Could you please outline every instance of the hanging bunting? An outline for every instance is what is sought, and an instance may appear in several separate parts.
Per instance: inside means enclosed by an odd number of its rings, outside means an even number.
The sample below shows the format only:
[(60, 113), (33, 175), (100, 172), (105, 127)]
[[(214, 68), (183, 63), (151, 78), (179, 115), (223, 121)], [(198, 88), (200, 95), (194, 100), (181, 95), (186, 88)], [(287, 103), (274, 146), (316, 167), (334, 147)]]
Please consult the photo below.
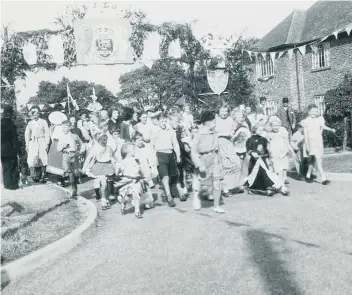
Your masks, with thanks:
[(45, 105), (43, 104), (39, 104), (38, 106), (40, 110), (44, 110), (43, 109)]
[(316, 43), (312, 43), (314, 44), (310, 44), (310, 46), (312, 50), (312, 52), (314, 52), (316, 54), (318, 50), (318, 44)]
[(266, 52), (260, 52), (261, 56), (262, 56), (263, 60), (266, 60)]
[(23, 47), (23, 56), (28, 65), (34, 65), (37, 63), (37, 59), (36, 46), (33, 44), (29, 42)]
[(50, 107), (53, 108), (55, 107), (55, 104), (49, 104)]
[(348, 35), (349, 36), (352, 30), (352, 24), (348, 26), (347, 26), (345, 30), (346, 30), (346, 32)]
[(180, 43), (178, 39), (177, 39), (173, 41), (172, 41), (169, 46), (168, 56), (177, 59), (181, 57), (181, 50)]
[(256, 61), (258, 58), (258, 52), (253, 52), (255, 56)]
[(248, 54), (251, 61), (252, 61), (252, 59), (251, 54), (252, 56), (252, 51), (246, 50), (246, 51)]
[(275, 58), (276, 52), (270, 52), (270, 57), (274, 66), (275, 63)]
[(60, 65), (64, 63), (64, 52), (62, 36), (60, 34), (58, 35), (53, 35), (51, 36), (49, 41), (48, 44), (49, 51), (53, 59), (53, 62)]
[(65, 109), (66, 105), (66, 102), (62, 102), (60, 103)]
[(333, 34), (335, 37), (335, 39), (338, 39), (339, 29), (337, 32), (336, 30)]
[(34, 104), (29, 104), (28, 102), (27, 107), (29, 111), (30, 111), (33, 105)]
[(305, 53), (306, 55), (306, 45), (304, 45), (299, 47), (298, 48), (298, 49), (304, 57)]
[(293, 49), (289, 49), (288, 51), (288, 55), (290, 59), (292, 59), (293, 53)]
[(278, 58), (281, 58), (285, 52), (286, 51), (283, 51), (279, 52)]

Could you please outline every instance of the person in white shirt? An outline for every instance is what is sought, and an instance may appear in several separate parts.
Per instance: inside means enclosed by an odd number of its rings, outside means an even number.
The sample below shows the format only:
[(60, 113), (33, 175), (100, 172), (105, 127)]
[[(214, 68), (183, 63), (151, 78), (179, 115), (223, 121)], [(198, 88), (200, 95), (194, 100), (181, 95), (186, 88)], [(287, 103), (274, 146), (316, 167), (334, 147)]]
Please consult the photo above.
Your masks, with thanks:
[(70, 180), (70, 184), (72, 185), (72, 197), (77, 199), (77, 188), (78, 180), (80, 176), (80, 158), (81, 154), (85, 151), (85, 146), (83, 142), (79, 137), (79, 136), (70, 132), (70, 122), (65, 120), (62, 124), (62, 133), (58, 140), (57, 146), (57, 150), (62, 153), (62, 164), (65, 174), (69, 176)]
[[(170, 179), (171, 177), (178, 180), (178, 170), (177, 165), (181, 160), (180, 153), (180, 149), (176, 135), (175, 131), (171, 128), (168, 128), (168, 124), (169, 120), (166, 114), (163, 114), (159, 122), (159, 129), (155, 132), (153, 134), (151, 141), (152, 148), (156, 151), (156, 153), (158, 164), (159, 176), (161, 177), (163, 185), (166, 195), (169, 207), (174, 207), (176, 205), (171, 195), (170, 184)], [(181, 202), (186, 200), (181, 189), (179, 192)], [(177, 187), (181, 187), (180, 185)]]
[(276, 116), (272, 116), (269, 120), (269, 125), (272, 132), (268, 132), (269, 149), (270, 157), (275, 173), (279, 175), (282, 184), (281, 191), (283, 195), (288, 195), (288, 190), (285, 185), (289, 184), (287, 177), (287, 171), (289, 167), (289, 161), (288, 154), (290, 153), (295, 158), (296, 156), (290, 144), (288, 131), (283, 127), (280, 119)]

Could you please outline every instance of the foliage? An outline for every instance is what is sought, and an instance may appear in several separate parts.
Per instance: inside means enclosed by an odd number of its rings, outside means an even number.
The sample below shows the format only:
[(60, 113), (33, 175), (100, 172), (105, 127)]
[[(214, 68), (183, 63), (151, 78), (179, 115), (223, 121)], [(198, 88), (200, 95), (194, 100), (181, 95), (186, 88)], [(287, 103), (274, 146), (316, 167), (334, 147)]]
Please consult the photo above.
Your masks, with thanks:
[[(329, 146), (341, 146), (344, 131), (343, 120), (346, 116), (347, 117), (351, 118), (352, 106), (352, 74), (346, 74), (343, 81), (337, 87), (326, 92), (325, 97), (326, 110), (325, 111), (325, 117), (328, 126), (336, 129), (336, 135), (329, 133), (324, 134), (324, 139), (325, 143)], [(348, 143), (351, 147), (352, 143), (352, 139), (350, 136), (351, 132), (350, 129), (352, 124), (349, 124), (348, 129)]]
[(48, 81), (44, 81), (40, 82), (38, 91), (36, 96), (29, 99), (29, 103), (38, 105), (39, 104), (58, 104), (67, 101), (67, 83), (68, 85), (73, 99), (77, 100), (78, 106), (82, 109), (86, 108), (91, 101), (90, 94), (91, 96), (94, 87), (98, 100), (102, 105), (106, 109), (107, 109), (114, 105), (117, 105), (117, 99), (105, 86), (98, 84), (90, 83), (86, 81), (70, 81), (66, 78), (63, 78), (62, 80), (55, 84)]
[(183, 93), (182, 91), (183, 87), (182, 82), (184, 81), (185, 77), (184, 71), (180, 65), (162, 60), (155, 63), (152, 68), (142, 67), (131, 72), (129, 72), (121, 76), (119, 80), (121, 85), (121, 91), (119, 94), (119, 98), (128, 100), (129, 102), (136, 103), (141, 108), (146, 105), (152, 105), (169, 104), (175, 102)]
[(26, 119), (24, 115), (19, 112), (16, 112), (15, 115), (14, 123), (15, 123), (17, 129), (17, 133), (20, 150), (19, 155), (19, 168), (22, 174), (28, 175), (29, 174), (29, 170), (27, 162), (27, 154), (25, 148), (26, 147), (24, 134), (25, 134), (26, 123)]

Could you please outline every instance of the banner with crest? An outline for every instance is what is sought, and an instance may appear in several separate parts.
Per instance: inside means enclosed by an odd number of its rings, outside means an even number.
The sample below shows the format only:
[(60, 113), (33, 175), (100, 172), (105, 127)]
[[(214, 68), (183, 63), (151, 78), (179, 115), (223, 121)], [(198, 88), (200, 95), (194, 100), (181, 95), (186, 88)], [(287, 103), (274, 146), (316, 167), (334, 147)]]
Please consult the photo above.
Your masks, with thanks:
[(214, 93), (219, 95), (223, 92), (224, 92), (228, 84), (229, 77), (229, 73), (222, 69), (216, 69), (215, 71), (207, 70), (207, 77), (208, 83), (210, 87)]
[(76, 43), (77, 61), (78, 64), (87, 65), (118, 64), (126, 64), (133, 63), (133, 51), (129, 40), (131, 35), (131, 29), (129, 21), (126, 19), (85, 19), (76, 21), (74, 31)]

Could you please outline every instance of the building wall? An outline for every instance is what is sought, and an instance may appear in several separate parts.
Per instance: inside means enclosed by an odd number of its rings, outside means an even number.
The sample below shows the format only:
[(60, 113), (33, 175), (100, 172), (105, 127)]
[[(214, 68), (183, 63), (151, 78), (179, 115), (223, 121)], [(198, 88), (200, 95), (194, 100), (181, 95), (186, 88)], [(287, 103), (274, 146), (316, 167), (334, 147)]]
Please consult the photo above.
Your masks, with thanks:
[(308, 104), (314, 102), (314, 96), (323, 95), (329, 90), (335, 87), (343, 81), (344, 75), (348, 72), (352, 72), (352, 33), (348, 38), (347, 34), (344, 34), (335, 41), (335, 37), (329, 38), (330, 44), (330, 67), (322, 70), (312, 70), (312, 54), (311, 49), (308, 45), (305, 56), (296, 51), (290, 60), (287, 51), (281, 58), (277, 58), (275, 62), (275, 75), (266, 81), (258, 80), (256, 73), (256, 67), (254, 62), (247, 66), (254, 71), (250, 78), (255, 87), (254, 94), (258, 100), (260, 96), (265, 96), (269, 100), (275, 101), (280, 104), (283, 97), (288, 97), (292, 106), (296, 109), (305, 110)]
[(352, 72), (352, 35), (347, 38), (347, 34), (344, 38), (335, 39), (335, 37), (330, 38), (330, 67), (322, 70), (312, 70), (312, 55), (310, 47), (308, 53), (304, 56), (303, 63), (304, 86), (306, 99), (306, 103), (314, 102), (314, 96), (323, 95), (329, 90), (335, 87), (343, 81), (344, 75), (348, 72)]

